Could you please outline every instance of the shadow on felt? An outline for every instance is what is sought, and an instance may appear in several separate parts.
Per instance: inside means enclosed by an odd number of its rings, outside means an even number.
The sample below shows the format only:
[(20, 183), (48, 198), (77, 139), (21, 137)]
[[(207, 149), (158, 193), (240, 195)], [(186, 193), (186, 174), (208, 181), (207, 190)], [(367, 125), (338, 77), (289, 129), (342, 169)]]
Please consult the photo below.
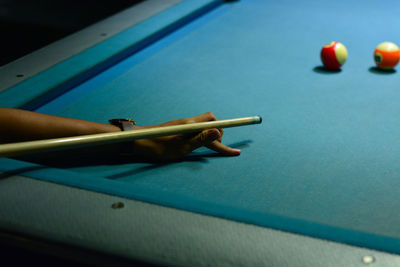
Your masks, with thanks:
[(369, 72), (374, 73), (372, 74), (383, 75), (389, 75), (397, 73), (395, 69), (382, 69), (375, 66), (369, 68)]
[[(80, 155), (80, 153), (76, 153), (76, 156), (64, 158), (62, 152), (56, 155), (52, 154), (44, 157), (35, 157), (37, 156), (14, 158), (17, 159), (43, 165), (42, 168), (46, 168), (44, 166), (64, 169), (82, 167), (98, 166), (102, 165), (109, 166), (124, 164), (147, 163), (150, 165), (143, 167), (136, 167), (122, 173), (112, 175), (105, 178), (115, 179), (133, 175), (176, 163), (183, 162), (192, 162), (207, 163), (209, 158), (217, 158), (230, 157), (210, 150), (205, 150), (199, 152), (195, 151), (183, 158), (176, 161), (160, 162), (134, 157), (127, 155), (116, 156), (114, 155)], [(243, 149), (249, 146), (252, 141), (250, 140), (247, 140), (228, 145), (231, 147)]]
[[(193, 162), (205, 164), (208, 163), (210, 158), (223, 158), (230, 157), (213, 151), (208, 150), (208, 151), (197, 152), (195, 151), (191, 153), (187, 156), (181, 159), (176, 161), (164, 162), (155, 162), (139, 160), (140, 161), (133, 162), (132, 159), (129, 160), (125, 163), (149, 163), (149, 165), (137, 168), (133, 168), (130, 170), (108, 176), (105, 178), (112, 179), (118, 179), (135, 175), (149, 171), (169, 166), (173, 164), (185, 162)], [(249, 140), (244, 141), (228, 145), (233, 148), (243, 149), (249, 146), (249, 145), (253, 141)]]
[(324, 74), (328, 75), (337, 74), (343, 71), (340, 69), (336, 70), (332, 70), (328, 69), (325, 67), (321, 65), (319, 66), (317, 66), (313, 68), (313, 70), (315, 73)]

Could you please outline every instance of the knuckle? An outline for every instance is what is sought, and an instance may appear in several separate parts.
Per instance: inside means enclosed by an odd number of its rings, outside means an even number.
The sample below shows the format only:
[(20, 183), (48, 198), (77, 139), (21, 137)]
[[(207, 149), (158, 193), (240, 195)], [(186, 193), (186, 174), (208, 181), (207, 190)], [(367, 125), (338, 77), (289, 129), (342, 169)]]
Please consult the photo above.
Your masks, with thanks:
[(203, 144), (206, 142), (208, 137), (206, 131), (204, 131), (200, 133), (199, 137), (199, 141), (202, 145)]
[(189, 119), (185, 118), (181, 118), (183, 119), (179, 119), (178, 122), (177, 120), (178, 124), (185, 124), (189, 123)]
[(186, 124), (187, 122), (187, 120), (185, 119), (176, 119), (178, 120), (173, 120), (169, 122), (169, 125), (173, 125)]
[(209, 112), (205, 113), (205, 114), (208, 120), (213, 121), (217, 120), (215, 116), (212, 112)]

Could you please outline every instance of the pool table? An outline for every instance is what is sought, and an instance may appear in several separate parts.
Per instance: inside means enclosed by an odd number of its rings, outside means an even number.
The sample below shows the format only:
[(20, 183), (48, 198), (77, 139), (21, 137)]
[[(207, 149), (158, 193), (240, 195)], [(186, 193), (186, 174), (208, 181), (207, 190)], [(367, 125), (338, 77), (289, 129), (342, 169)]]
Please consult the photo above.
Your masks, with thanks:
[[(324, 0), (282, 1), (244, 0), (236, 1), (186, 0), (170, 2), (144, 0), (143, 4), (164, 2), (164, 6), (141, 19), (110, 35), (102, 34), (94, 44), (72, 47), (62, 44), (43, 65), (35, 65), (23, 75), (6, 66), (3, 70), (0, 106), (20, 108), (44, 113), (106, 123), (111, 118), (134, 118), (139, 125), (150, 125), (211, 111), (220, 119), (262, 115), (263, 125), (232, 128), (225, 131), (223, 143), (243, 150), (239, 157), (224, 157), (204, 148), (195, 151), (179, 162), (158, 164), (116, 158), (112, 161), (72, 159), (54, 167), (6, 158), (0, 158), (0, 237), (7, 242), (16, 243), (87, 263), (110, 265), (121, 259), (121, 264), (137, 261), (150, 264), (196, 266), (400, 266), (400, 129), (400, 74), (396, 71), (381, 71), (374, 66), (373, 53), (376, 46), (383, 41), (400, 42), (397, 1), (330, 1)], [(332, 41), (341, 41), (348, 49), (348, 59), (340, 71), (327, 71), (321, 66), (320, 53), (322, 46)], [(22, 66), (27, 58), (16, 62)]]

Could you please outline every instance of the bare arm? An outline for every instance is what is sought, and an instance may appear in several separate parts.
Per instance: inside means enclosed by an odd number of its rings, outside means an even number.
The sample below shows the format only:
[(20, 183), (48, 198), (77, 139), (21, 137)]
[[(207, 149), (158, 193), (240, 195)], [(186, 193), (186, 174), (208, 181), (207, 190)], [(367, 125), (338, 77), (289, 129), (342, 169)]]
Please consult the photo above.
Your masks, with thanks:
[(48, 115), (29, 111), (7, 108), (0, 108), (0, 143), (4, 143), (19, 142), (23, 141), (44, 139), (82, 135), (91, 134), (121, 131), (117, 126), (106, 124), (69, 118)]
[[(82, 149), (74, 149), (69, 151), (40, 155), (36, 155), (32, 157), (24, 157), (26, 160), (43, 158), (68, 157), (87, 155), (97, 155), (114, 156), (121, 152), (121, 145), (129, 148), (132, 156), (138, 157), (147, 160), (167, 161), (180, 159), (194, 150), (202, 146), (206, 146), (211, 149), (227, 156), (236, 156), (240, 154), (240, 150), (231, 148), (221, 143), (223, 133), (223, 129), (209, 129), (196, 134), (177, 135), (148, 139), (143, 139), (121, 144), (114, 144), (104, 145)], [(22, 110), (6, 108), (0, 108), (0, 143), (6, 143), (45, 139), (101, 133), (121, 131), (119, 127), (112, 125), (76, 119), (54, 116)], [(209, 112), (189, 118), (176, 120), (153, 126), (136, 127), (138, 128), (155, 127), (216, 120), (215, 116)]]

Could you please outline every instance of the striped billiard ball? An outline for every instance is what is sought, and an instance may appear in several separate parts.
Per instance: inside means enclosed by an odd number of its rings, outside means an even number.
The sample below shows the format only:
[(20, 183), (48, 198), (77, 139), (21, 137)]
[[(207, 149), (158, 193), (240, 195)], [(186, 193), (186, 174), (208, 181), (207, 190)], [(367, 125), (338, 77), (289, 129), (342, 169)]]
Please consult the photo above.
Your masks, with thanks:
[(321, 51), (321, 58), (322, 62), (325, 67), (326, 68), (330, 70), (339, 70), (342, 65), (346, 62), (348, 53), (346, 48), (342, 43), (335, 41), (332, 42), (323, 46), (323, 47)]
[(382, 69), (386, 70), (390, 70), (394, 68), (398, 63), (400, 58), (400, 52), (399, 47), (395, 44), (391, 42), (383, 42), (377, 46), (374, 52), (374, 59), (377, 66)]

